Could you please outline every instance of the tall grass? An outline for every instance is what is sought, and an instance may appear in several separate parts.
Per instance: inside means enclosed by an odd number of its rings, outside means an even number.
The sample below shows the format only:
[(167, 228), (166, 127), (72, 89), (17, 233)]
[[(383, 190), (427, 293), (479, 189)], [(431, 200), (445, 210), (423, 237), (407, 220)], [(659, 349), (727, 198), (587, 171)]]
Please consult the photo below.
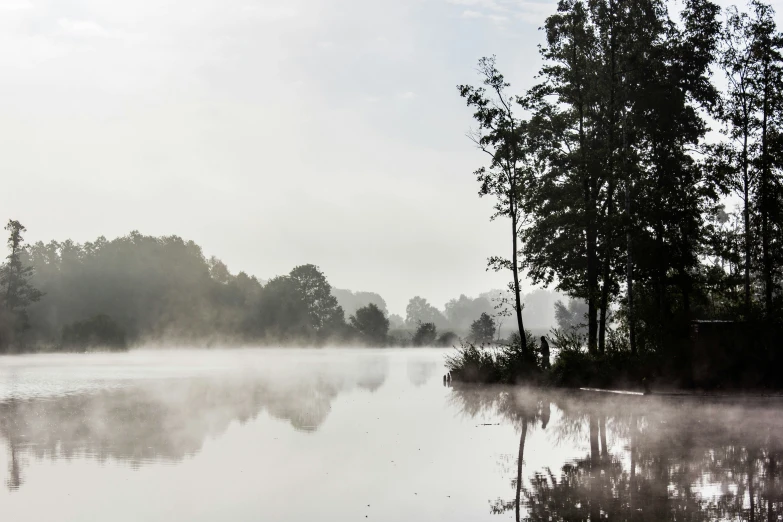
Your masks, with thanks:
[(447, 356), (445, 363), (454, 380), (466, 383), (528, 384), (567, 387), (618, 387), (626, 389), (641, 388), (643, 378), (651, 378), (659, 362), (649, 354), (634, 357), (626, 347), (617, 342), (607, 343), (607, 351), (602, 354), (588, 354), (586, 346), (586, 339), (574, 331), (554, 330), (549, 335), (555, 358), (551, 368), (545, 368), (536, 351), (538, 344), (527, 331), (527, 350), (522, 350), (518, 335), (503, 344), (479, 345), (463, 342), (452, 354)]
[(453, 355), (447, 355), (445, 363), (454, 380), (469, 383), (501, 383), (512, 384), (522, 382), (538, 381), (542, 375), (535, 354), (531, 349), (523, 350), (518, 342), (504, 345), (478, 345), (463, 342)]

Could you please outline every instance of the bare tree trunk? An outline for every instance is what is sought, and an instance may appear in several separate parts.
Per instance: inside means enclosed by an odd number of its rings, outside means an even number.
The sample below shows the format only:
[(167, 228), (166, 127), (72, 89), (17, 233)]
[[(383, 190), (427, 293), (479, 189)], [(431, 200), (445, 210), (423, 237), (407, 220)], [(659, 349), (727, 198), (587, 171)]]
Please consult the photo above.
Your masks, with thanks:
[(597, 289), (598, 285), (597, 248), (597, 239), (595, 217), (595, 204), (593, 196), (593, 184), (587, 172), (586, 157), (583, 123), (583, 107), (580, 106), (580, 121), (579, 125), (580, 145), (582, 156), (583, 184), (586, 219), (586, 243), (587, 265), (587, 291), (588, 313), (588, 348), (590, 353), (597, 353), (598, 316), (596, 302), (598, 295)]
[(742, 159), (743, 165), (743, 203), (744, 207), (743, 211), (744, 223), (744, 252), (745, 256), (744, 279), (744, 292), (745, 310), (746, 316), (750, 314), (751, 307), (750, 286), (750, 264), (751, 254), (750, 220), (749, 197), (748, 153), (748, 141), (747, 114), (745, 123)]
[(764, 71), (764, 79), (765, 83), (762, 113), (762, 134), (761, 138), (762, 144), (761, 195), (762, 241), (762, 255), (764, 270), (765, 302), (765, 313), (767, 318), (771, 317), (772, 307), (772, 293), (773, 289), (772, 272), (772, 262), (770, 250), (769, 210), (769, 177), (768, 138), (767, 134), (768, 118), (768, 98), (769, 96), (767, 82), (767, 64), (765, 64)]
[(608, 315), (610, 280), (610, 261), (614, 236), (614, 225), (613, 221), (614, 207), (615, 173), (615, 153), (616, 107), (616, 89), (617, 85), (616, 64), (616, 42), (614, 20), (615, 22), (615, 0), (609, 0), (610, 52), (610, 64), (609, 76), (610, 80), (609, 93), (609, 120), (607, 170), (607, 175), (609, 179), (609, 185), (607, 193), (608, 203), (606, 221), (604, 228), (604, 241), (605, 245), (602, 274), (602, 281), (598, 346), (599, 353), (603, 354), (605, 350), (606, 326)]
[[(602, 280), (603, 278), (600, 306), (600, 318), (599, 331), (598, 350), (602, 355), (605, 351), (606, 325), (608, 312), (609, 300), (610, 272), (610, 256), (608, 251), (604, 253)], [(614, 211), (614, 207), (612, 199), (614, 198), (614, 183), (610, 180), (608, 196), (610, 199), (607, 214), (607, 224), (605, 231), (607, 246), (611, 246), (613, 234), (611, 230), (613, 226), (612, 222)]]
[[(626, 234), (627, 252), (626, 282), (627, 288), (627, 300), (629, 328), (629, 342), (632, 355), (636, 355), (637, 351), (636, 340), (636, 332), (633, 285), (634, 281), (633, 272), (633, 251), (631, 227), (629, 222)], [(631, 202), (631, 189), (629, 181), (625, 189), (625, 208), (628, 219), (630, 222)]]
[(632, 233), (631, 202), (631, 197), (632, 185), (630, 173), (627, 169), (626, 157), (628, 144), (627, 141), (627, 115), (623, 109), (623, 155), (622, 162), (624, 173), (626, 179), (625, 188), (626, 237), (626, 274), (627, 296), (629, 331), (629, 342), (632, 355), (636, 355), (637, 351), (636, 342), (636, 329), (634, 312), (633, 273), (633, 256)]
[(512, 240), (512, 265), (513, 279), (515, 298), (515, 308), (517, 323), (519, 331), (521, 347), (524, 353), (528, 350), (522, 316), (522, 309), (520, 291), (518, 264), (518, 258), (517, 215), (515, 210), (512, 214), (512, 227), (513, 231)]

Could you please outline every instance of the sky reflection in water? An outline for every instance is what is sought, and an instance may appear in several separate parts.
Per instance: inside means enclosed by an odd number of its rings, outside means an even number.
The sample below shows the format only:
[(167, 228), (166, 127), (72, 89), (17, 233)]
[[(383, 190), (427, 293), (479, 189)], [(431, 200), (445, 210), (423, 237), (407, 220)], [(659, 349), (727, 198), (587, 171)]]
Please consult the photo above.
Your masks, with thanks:
[(9, 357), (0, 362), (0, 469), (6, 471), (0, 513), (3, 520), (360, 520), (658, 520), (775, 520), (783, 511), (783, 491), (779, 474), (783, 459), (781, 402), (769, 399), (736, 401), (611, 396), (523, 389), (443, 387), (443, 350), (180, 351), (119, 354)]

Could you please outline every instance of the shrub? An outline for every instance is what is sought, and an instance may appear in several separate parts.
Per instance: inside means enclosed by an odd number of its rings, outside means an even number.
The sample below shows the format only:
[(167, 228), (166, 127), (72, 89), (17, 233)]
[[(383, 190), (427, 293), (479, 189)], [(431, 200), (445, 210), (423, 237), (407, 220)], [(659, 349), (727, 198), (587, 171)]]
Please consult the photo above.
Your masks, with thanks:
[(79, 322), (75, 322), (63, 328), (62, 339), (63, 346), (67, 348), (80, 348), (84, 349), (98, 347), (104, 347), (116, 349), (124, 349), (126, 346), (126, 339), (124, 330), (110, 317), (104, 314), (99, 314), (87, 320)]
[(437, 340), (436, 345), (444, 347), (453, 347), (459, 340), (459, 338), (454, 332), (448, 331), (440, 335)]
[[(463, 343), (457, 348), (455, 353), (446, 357), (446, 365), (455, 380), (470, 383), (504, 383), (511, 384), (520, 382), (541, 381), (542, 373), (538, 365), (532, 343), (528, 345), (528, 350), (523, 350), (519, 341), (519, 335), (510, 337), (508, 344), (498, 345), (478, 345), (471, 343)], [(531, 337), (527, 331), (525, 337)]]
[(418, 327), (413, 337), (413, 341), (414, 346), (434, 346), (437, 336), (437, 330), (434, 323), (421, 323)]
[(646, 377), (650, 379), (654, 378), (660, 363), (652, 354), (647, 354), (634, 356), (628, 350), (614, 351), (607, 351), (603, 354), (590, 355), (584, 351), (564, 350), (558, 354), (550, 373), (550, 382), (555, 385), (566, 387), (588, 387), (637, 389), (641, 388), (642, 378)]

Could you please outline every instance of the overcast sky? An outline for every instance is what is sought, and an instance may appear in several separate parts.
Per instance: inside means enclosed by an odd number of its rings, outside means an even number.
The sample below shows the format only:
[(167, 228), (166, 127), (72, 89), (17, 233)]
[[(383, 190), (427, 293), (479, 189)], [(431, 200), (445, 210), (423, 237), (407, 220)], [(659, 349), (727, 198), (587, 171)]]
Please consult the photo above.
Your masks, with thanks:
[(505, 286), (509, 275), (484, 272), (487, 256), (507, 253), (507, 222), (488, 223), (492, 201), (479, 199), (472, 171), (485, 161), (464, 135), (471, 125), (470, 113), (456, 92), (457, 83), (476, 83), (475, 63), (482, 56), (496, 53), (500, 67), (520, 92), (531, 85), (539, 64), (536, 47), (543, 39), (538, 28), (555, 7), (554, 1), (479, 0), (0, 0), (0, 126), (2, 182), (0, 219), (18, 218), (28, 229), (27, 240), (114, 238), (135, 229), (151, 235), (176, 234), (201, 244), (207, 256), (217, 255), (235, 272), (242, 270), (265, 279), (305, 263), (318, 264), (335, 287), (379, 292), (393, 313), (403, 314), (408, 298), (419, 294), (441, 308), (449, 298)]

